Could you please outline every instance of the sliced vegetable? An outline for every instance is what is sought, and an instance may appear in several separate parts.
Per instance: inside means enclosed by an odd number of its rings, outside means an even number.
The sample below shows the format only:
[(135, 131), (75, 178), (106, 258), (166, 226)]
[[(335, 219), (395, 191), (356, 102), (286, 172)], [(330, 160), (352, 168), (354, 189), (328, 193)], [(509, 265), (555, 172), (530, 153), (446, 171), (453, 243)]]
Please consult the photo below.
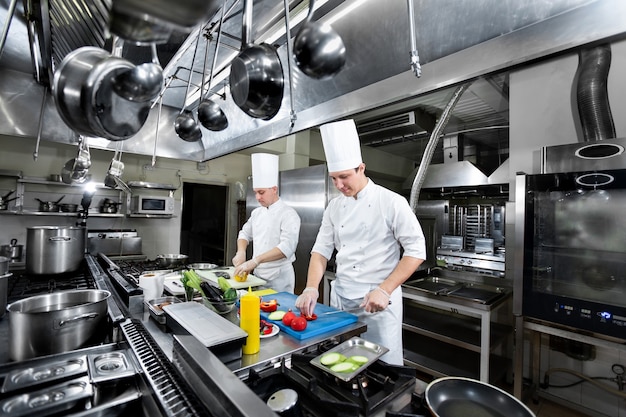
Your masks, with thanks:
[(281, 321), (286, 313), (288, 312), (283, 310), (278, 310), (273, 312), (272, 312), (268, 315), (268, 319), (270, 320), (277, 321)]
[(355, 365), (355, 364), (348, 361), (344, 361), (331, 366), (330, 369), (331, 371), (339, 373), (347, 373), (352, 372), (358, 368), (358, 365)]
[(271, 312), (276, 311), (279, 305), (276, 299), (271, 299), (273, 300), (265, 301), (261, 301), (260, 306), (261, 311), (266, 312)]
[(323, 365), (327, 366), (331, 366), (344, 361), (346, 360), (346, 358), (343, 354), (336, 352), (332, 352), (324, 355), (320, 358), (320, 363)]
[(273, 329), (273, 324), (261, 319), (260, 322), (260, 333), (263, 335), (267, 335), (272, 333)]
[(364, 356), (360, 355), (354, 355), (350, 357), (347, 360), (359, 366), (361, 366), (367, 363), (368, 362), (368, 358)]
[(300, 313), (300, 316), (305, 318), (308, 321), (313, 321), (317, 319), (319, 317), (314, 313), (310, 314), (312, 315), (307, 316)]

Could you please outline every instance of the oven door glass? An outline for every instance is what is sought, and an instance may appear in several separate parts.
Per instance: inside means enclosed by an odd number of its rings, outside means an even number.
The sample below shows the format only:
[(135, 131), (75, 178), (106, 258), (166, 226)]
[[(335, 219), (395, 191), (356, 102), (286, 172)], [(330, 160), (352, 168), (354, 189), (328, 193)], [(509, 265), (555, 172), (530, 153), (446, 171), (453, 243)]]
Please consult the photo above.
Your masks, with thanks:
[(586, 173), (544, 174), (527, 177), (525, 224), (524, 314), (585, 328), (598, 329), (591, 323), (600, 322), (604, 325), (623, 327), (626, 323), (626, 299), (623, 295), (626, 291), (626, 217), (623, 210), (626, 205), (626, 170)]

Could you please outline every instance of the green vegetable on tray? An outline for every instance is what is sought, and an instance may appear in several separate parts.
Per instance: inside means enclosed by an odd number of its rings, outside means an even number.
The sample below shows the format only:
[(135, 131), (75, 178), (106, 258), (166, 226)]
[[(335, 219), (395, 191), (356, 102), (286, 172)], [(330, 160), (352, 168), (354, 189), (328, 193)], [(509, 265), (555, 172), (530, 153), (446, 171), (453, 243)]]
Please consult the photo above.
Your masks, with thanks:
[(339, 373), (347, 373), (355, 371), (365, 364), (370, 360), (366, 357), (361, 355), (354, 355), (349, 357), (337, 352), (333, 352), (323, 355), (320, 359), (320, 363), (325, 366), (329, 367), (331, 371)]

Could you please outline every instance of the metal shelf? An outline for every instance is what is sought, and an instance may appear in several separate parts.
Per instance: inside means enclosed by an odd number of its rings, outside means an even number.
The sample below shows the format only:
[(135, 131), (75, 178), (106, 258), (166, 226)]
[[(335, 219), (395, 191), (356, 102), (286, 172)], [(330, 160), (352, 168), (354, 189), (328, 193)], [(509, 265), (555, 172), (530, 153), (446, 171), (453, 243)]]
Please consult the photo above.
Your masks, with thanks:
[[(451, 315), (445, 312), (424, 308), (411, 301), (405, 300), (403, 328), (408, 331), (419, 334), (475, 352), (481, 352), (481, 326), (479, 320), (457, 314)], [(505, 341), (512, 333), (514, 327), (492, 322), (490, 326), (491, 337), (489, 350), (491, 351)]]

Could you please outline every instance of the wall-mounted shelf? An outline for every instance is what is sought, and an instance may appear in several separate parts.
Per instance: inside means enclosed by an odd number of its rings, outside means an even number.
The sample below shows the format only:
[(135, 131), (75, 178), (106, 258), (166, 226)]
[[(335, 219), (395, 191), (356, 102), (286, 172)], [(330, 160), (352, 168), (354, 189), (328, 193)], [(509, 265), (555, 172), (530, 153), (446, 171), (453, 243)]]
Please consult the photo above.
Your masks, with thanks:
[(171, 184), (158, 183), (141, 181), (130, 181), (126, 184), (131, 188), (156, 189), (173, 191), (177, 189), (178, 187)]

